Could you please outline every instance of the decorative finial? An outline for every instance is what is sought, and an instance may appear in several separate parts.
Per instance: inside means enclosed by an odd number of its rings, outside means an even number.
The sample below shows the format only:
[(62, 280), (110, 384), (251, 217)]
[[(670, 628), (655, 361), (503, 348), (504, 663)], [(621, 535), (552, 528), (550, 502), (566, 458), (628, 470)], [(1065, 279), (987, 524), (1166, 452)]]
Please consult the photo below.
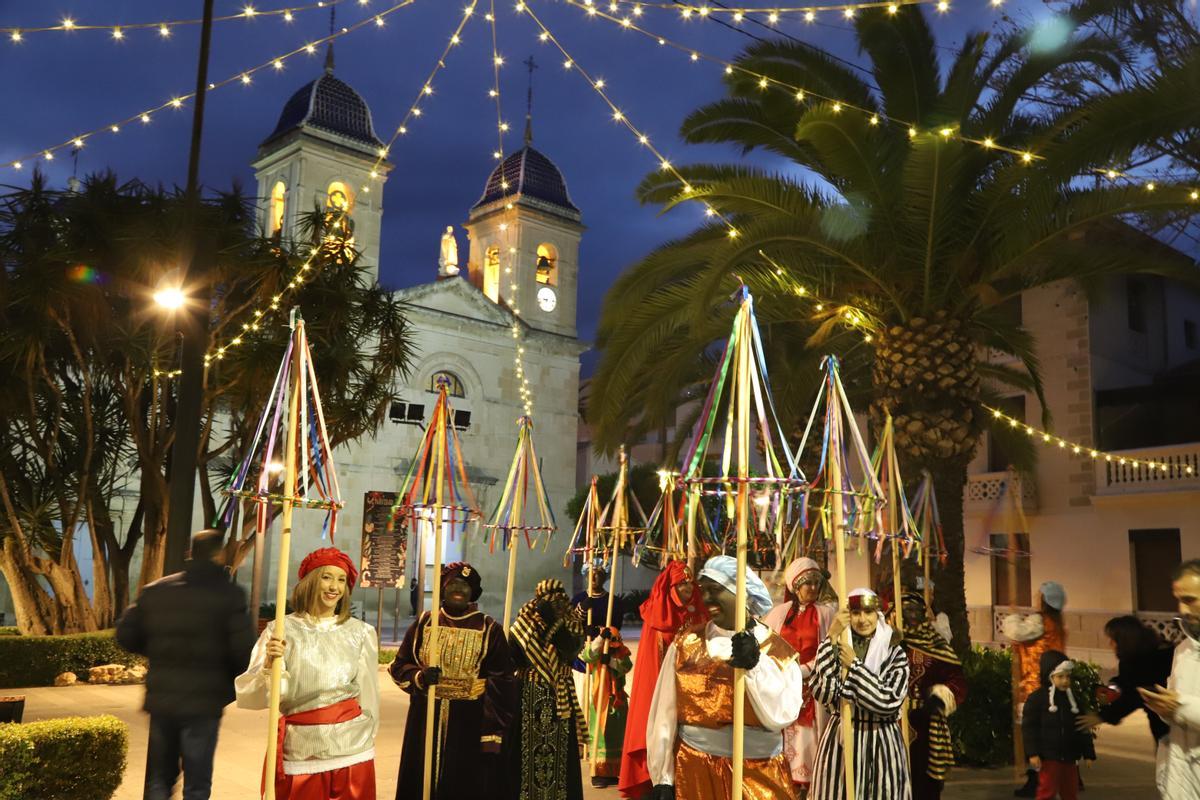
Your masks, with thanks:
[(527, 98), (527, 107), (526, 122), (524, 136), (524, 143), (526, 147), (531, 146), (532, 140), (532, 107), (533, 85), (533, 72), (537, 67), (532, 55), (528, 59), (523, 62), (527, 67), (529, 75), (528, 81)]
[(327, 51), (324, 69), (327, 74), (333, 74), (335, 62), (334, 57), (333, 42), (332, 38), (335, 34), (336, 20), (336, 5), (330, 7), (330, 26), (329, 31), (330, 39), (327, 45)]

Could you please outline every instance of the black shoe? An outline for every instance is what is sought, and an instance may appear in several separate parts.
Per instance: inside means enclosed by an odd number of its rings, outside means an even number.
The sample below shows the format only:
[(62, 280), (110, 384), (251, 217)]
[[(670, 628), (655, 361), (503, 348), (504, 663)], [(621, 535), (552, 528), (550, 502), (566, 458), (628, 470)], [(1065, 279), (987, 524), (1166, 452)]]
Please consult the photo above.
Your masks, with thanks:
[(1035, 798), (1037, 793), (1038, 781), (1038, 772), (1029, 768), (1027, 771), (1027, 779), (1025, 784), (1013, 792), (1015, 797), (1030, 798)]

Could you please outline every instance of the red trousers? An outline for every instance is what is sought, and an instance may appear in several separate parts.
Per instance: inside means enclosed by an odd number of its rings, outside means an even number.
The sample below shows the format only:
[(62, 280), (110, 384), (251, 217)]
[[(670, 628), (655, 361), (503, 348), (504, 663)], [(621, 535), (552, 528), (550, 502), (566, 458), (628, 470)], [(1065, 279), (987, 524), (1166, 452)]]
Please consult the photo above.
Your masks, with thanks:
[(297, 775), (285, 775), (276, 780), (276, 800), (376, 800), (376, 789), (374, 761), (370, 760), (347, 767), (321, 773)]
[(1077, 800), (1078, 785), (1079, 777), (1077, 764), (1072, 763), (1043, 759), (1039, 776), (1036, 800), (1052, 800), (1057, 796), (1065, 800)]

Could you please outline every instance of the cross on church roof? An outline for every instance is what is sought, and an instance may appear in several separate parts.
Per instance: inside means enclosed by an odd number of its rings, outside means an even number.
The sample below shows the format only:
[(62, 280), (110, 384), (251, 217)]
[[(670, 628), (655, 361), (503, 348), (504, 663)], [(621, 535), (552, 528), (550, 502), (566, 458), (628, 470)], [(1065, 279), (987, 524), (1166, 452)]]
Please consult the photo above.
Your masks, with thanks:
[(532, 54), (523, 63), (527, 66), (529, 75), (528, 81), (527, 100), (527, 107), (526, 124), (524, 138), (524, 143), (526, 147), (530, 146), (532, 142), (532, 108), (533, 86), (533, 72), (538, 66), (534, 60)]

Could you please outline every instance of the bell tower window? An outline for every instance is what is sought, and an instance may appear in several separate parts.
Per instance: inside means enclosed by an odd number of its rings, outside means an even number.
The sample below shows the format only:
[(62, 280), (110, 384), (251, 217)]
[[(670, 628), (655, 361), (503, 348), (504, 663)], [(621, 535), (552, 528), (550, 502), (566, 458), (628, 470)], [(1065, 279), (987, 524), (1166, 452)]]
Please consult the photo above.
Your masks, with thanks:
[(281, 236), (283, 231), (285, 216), (286, 186), (283, 181), (277, 181), (272, 188), (269, 215), (269, 234), (273, 237)]
[(352, 197), (350, 192), (345, 183), (341, 181), (335, 181), (330, 183), (327, 189), (327, 194), (326, 205), (329, 209), (342, 212), (348, 215), (352, 212)]
[(536, 256), (536, 283), (554, 286), (558, 284), (557, 265), (557, 251), (552, 245), (545, 243), (537, 245)]
[(499, 302), (500, 274), (500, 251), (498, 246), (491, 246), (486, 249), (483, 267), (483, 293), (494, 302)]

